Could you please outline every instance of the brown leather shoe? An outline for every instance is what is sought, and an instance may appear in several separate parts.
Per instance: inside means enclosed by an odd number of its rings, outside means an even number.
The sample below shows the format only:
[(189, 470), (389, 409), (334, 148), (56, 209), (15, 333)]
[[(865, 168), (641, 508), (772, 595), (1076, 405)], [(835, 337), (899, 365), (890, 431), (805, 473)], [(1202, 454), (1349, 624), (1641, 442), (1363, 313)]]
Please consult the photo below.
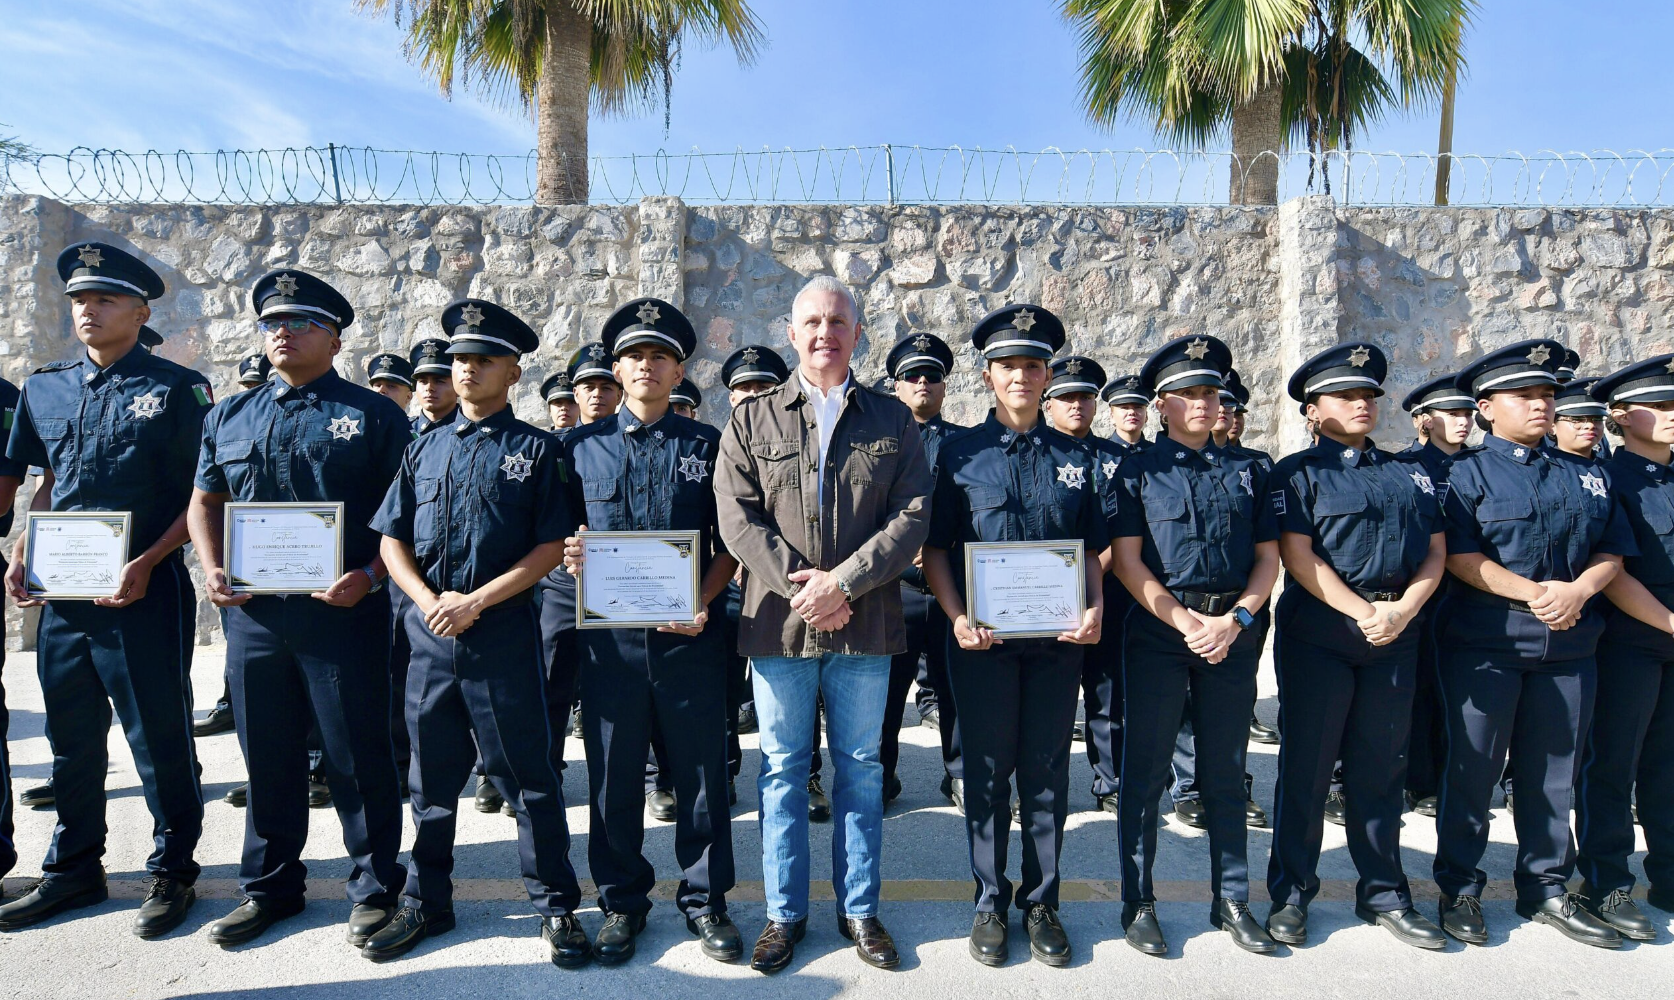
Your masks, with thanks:
[(877, 917), (850, 918), (839, 916), (839, 930), (843, 937), (854, 942), (860, 959), (867, 964), (879, 969), (892, 969), (899, 965), (899, 957), (891, 936)]
[(806, 918), (791, 923), (782, 923), (770, 920), (758, 938), (752, 954), (751, 967), (760, 973), (771, 974), (780, 971), (789, 965), (793, 958), (795, 944), (803, 939), (806, 929)]

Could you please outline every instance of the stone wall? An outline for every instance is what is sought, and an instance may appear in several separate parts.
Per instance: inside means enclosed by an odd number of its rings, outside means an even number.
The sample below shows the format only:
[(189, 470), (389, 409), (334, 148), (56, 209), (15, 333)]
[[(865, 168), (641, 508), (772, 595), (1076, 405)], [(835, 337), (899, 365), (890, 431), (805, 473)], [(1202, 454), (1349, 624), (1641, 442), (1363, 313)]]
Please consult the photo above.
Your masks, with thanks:
[(1379, 439), (1397, 445), (1411, 436), (1397, 403), (1408, 389), (1493, 347), (1526, 337), (1554, 336), (1582, 352), (1585, 372), (1602, 372), (1674, 344), (1674, 210), (1360, 208), (1315, 195), (1273, 207), (689, 206), (671, 197), (620, 207), (527, 207), (67, 205), (36, 197), (0, 198), (0, 373), (17, 382), (37, 365), (78, 352), (52, 262), (64, 244), (91, 237), (133, 248), (156, 264), (171, 289), (155, 306), (154, 326), (169, 338), (159, 353), (210, 373), (218, 392), (232, 387), (237, 360), (258, 344), (246, 292), (256, 276), (280, 265), (307, 269), (335, 283), (358, 307), (340, 368), (360, 379), (367, 356), (437, 334), (440, 306), (462, 294), (493, 298), (528, 319), (543, 336), (514, 400), (520, 415), (541, 420), (540, 385), (621, 301), (652, 293), (683, 306), (699, 329), (701, 345), (688, 370), (705, 392), (704, 420), (725, 421), (728, 401), (717, 383), (720, 360), (743, 344), (767, 344), (791, 358), (784, 331), (795, 290), (812, 274), (833, 273), (860, 295), (866, 322), (855, 366), (866, 379), (877, 376), (891, 344), (909, 331), (937, 332), (954, 345), (961, 364), (949, 383), (949, 417), (974, 422), (988, 407), (965, 332), (984, 313), (1008, 302), (1033, 301), (1061, 315), (1070, 332), (1070, 349), (1096, 357), (1111, 375), (1133, 370), (1148, 352), (1175, 335), (1210, 333), (1227, 340), (1254, 396), (1249, 441), (1280, 454), (1302, 444), (1301, 418), (1284, 393), (1285, 378), (1301, 359), (1343, 338), (1370, 338), (1390, 353), (1393, 369)]

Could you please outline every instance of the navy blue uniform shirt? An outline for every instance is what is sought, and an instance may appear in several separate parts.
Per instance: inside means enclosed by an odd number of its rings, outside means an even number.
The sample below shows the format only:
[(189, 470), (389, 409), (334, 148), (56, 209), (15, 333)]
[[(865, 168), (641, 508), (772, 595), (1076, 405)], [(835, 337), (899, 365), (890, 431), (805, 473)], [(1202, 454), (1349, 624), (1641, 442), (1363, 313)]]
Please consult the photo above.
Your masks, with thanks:
[(1268, 473), (1253, 457), (1225, 451), (1211, 442), (1198, 451), (1166, 438), (1160, 438), (1150, 447), (1124, 461), (1118, 472), (1118, 510), (1115, 537), (1141, 537), (1143, 562), (1167, 589), (1211, 593), (1242, 591), (1255, 564), (1255, 545), (1278, 539), (1279, 525), (1269, 498)]
[(1638, 555), (1633, 534), (1619, 503), (1611, 495), (1609, 470), (1597, 463), (1572, 461), (1552, 455), (1544, 447), (1528, 447), (1491, 435), (1478, 446), (1460, 450), (1449, 467), (1449, 484), (1444, 506), (1449, 554), (1481, 553), (1512, 572), (1534, 581), (1574, 581), (1595, 554)]
[(716, 428), (669, 411), (653, 425), (644, 425), (625, 407), (615, 414), (578, 428), (564, 437), (561, 446), (571, 475), (564, 492), (571, 521), (597, 531), (699, 531), (704, 572), (713, 554), (724, 551), (717, 529), (713, 474), (721, 434)]
[(1624, 559), (1624, 570), (1659, 598), (1667, 607), (1674, 608), (1674, 474), (1667, 465), (1649, 461), (1633, 454), (1624, 447), (1617, 449), (1606, 463), (1614, 493), (1633, 531), (1639, 552)]
[[(930, 468), (933, 480), (939, 469), (939, 456), (941, 447), (950, 435), (968, 428), (946, 421), (939, 414), (927, 421), (918, 424), (925, 450), (926, 460)], [(922, 592), (928, 592), (928, 584), (923, 575), (921, 568), (915, 565), (907, 568), (903, 573), (902, 582)]]
[(1319, 445), (1283, 458), (1273, 469), (1271, 500), (1282, 531), (1311, 537), (1313, 551), (1351, 588), (1374, 591), (1402, 591), (1428, 555), (1432, 536), (1445, 530), (1434, 481), (1417, 462), (1403, 462), (1371, 446), (1358, 450), (1323, 437)]
[[(371, 524), (375, 531), (411, 545), (426, 585), (434, 592), (469, 593), (502, 575), (540, 544), (560, 542), (574, 531), (561, 491), (566, 474), (558, 443), (551, 435), (516, 418), (509, 406), (476, 424), (460, 413), (453, 424), (419, 438), (408, 447), (398, 473)], [(533, 586), (499, 606), (527, 603), (535, 591)]]
[[(5, 379), (0, 379), (0, 429), (9, 435), (13, 426), (20, 393), (17, 387)], [(0, 455), (0, 477), (15, 477), (21, 481), (27, 474), (28, 464)], [(0, 512), (0, 536), (9, 533), (14, 523), (15, 502)]]
[(457, 404), (450, 411), (439, 419), (433, 420), (421, 413), (411, 418), (410, 423), (412, 437), (416, 439), (432, 430), (452, 424), (458, 419), (460, 410)]
[(345, 570), (366, 566), (378, 555), (380, 536), (368, 525), (396, 474), (411, 436), (405, 415), (393, 401), (330, 370), (306, 385), (292, 386), (282, 378), (221, 401), (205, 419), (195, 485), (209, 494), (228, 494), (235, 502), (342, 502), (344, 506), (343, 553)]
[(978, 426), (954, 432), (942, 442), (931, 507), (931, 525), (925, 544), (948, 551), (957, 584), (963, 594), (964, 543), (1082, 539), (1086, 558), (1090, 560), (1110, 545), (1110, 535), (1097, 490), (1097, 456), (1086, 443), (1049, 427), (1042, 417), (1030, 431), (1020, 434), (1002, 425), (993, 412)]
[(1252, 459), (1265, 470), (1271, 472), (1275, 466), (1275, 462), (1269, 453), (1255, 449), (1248, 448), (1240, 444), (1229, 442), (1225, 450), (1242, 457)]
[(189, 503), (203, 420), (213, 401), (205, 375), (154, 355), (136, 344), (129, 354), (102, 370), (88, 358), (46, 365), (24, 381), (6, 452), (12, 461), (50, 469), (55, 477), (51, 499), (52, 511), (105, 510), (131, 512), (130, 559), (147, 549), (167, 530)]
[(1396, 456), (1399, 460), (1420, 466), (1431, 480), (1439, 506), (1446, 501), (1448, 471), (1454, 456), (1446, 453), (1432, 443), (1416, 441)]

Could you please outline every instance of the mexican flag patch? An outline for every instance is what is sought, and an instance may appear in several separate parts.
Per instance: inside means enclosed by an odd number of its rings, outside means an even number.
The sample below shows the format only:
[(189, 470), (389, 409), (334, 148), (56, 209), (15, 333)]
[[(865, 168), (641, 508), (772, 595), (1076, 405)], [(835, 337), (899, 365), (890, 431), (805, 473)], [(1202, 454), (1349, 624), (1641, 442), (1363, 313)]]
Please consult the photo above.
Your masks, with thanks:
[(206, 406), (213, 405), (214, 400), (211, 388), (206, 384), (195, 384), (193, 388), (195, 396), (200, 405)]

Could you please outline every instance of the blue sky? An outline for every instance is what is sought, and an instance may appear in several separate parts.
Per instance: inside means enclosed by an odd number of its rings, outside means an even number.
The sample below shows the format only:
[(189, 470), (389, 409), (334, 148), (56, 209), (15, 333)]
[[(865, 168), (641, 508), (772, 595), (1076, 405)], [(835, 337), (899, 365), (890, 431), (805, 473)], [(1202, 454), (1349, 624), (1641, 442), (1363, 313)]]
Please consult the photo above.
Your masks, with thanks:
[[(408, 149), (516, 153), (533, 145), (533, 127), (527, 116), (461, 92), (446, 101), (400, 53), (401, 34), (388, 19), (357, 13), (346, 0), (0, 0), (0, 123), (45, 152), (80, 146), (203, 150), (336, 143)], [(726, 51), (687, 51), (675, 84), (672, 129), (664, 135), (662, 115), (593, 121), (593, 153), (747, 149), (883, 143), (1065, 149), (1154, 147), (1160, 144), (1144, 125), (1126, 124), (1107, 132), (1090, 126), (1077, 108), (1076, 38), (1049, 0), (753, 0), (770, 40), (754, 67), (740, 68)], [(1674, 109), (1666, 79), (1674, 5), (1620, 0), (1485, 0), (1467, 44), (1470, 70), (1458, 99), (1455, 149), (1464, 152), (1674, 147)], [(1361, 139), (1362, 150), (1433, 150), (1437, 123), (1432, 112), (1387, 122)]]

